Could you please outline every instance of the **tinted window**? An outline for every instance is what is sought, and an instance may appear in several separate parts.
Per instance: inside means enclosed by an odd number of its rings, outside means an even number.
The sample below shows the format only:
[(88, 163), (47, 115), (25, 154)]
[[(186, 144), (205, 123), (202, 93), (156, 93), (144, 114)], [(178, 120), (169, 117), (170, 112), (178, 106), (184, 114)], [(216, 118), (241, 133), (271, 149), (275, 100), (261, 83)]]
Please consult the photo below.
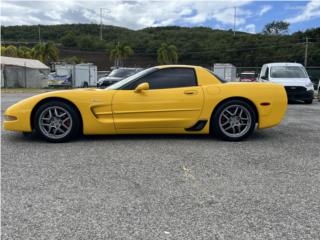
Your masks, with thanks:
[(294, 66), (274, 66), (276, 67), (271, 67), (271, 77), (274, 78), (307, 78), (307, 76), (302, 67)]
[(127, 86), (123, 89), (131, 90), (135, 89), (140, 83), (144, 83), (145, 82), (149, 83), (150, 89), (156, 89), (175, 88), (195, 86), (197, 86), (196, 78), (194, 70), (191, 68), (168, 68), (166, 69), (161, 69), (150, 74), (136, 81), (128, 86)]
[(136, 81), (142, 77), (147, 75), (157, 70), (157, 68), (153, 67), (141, 71), (122, 80), (114, 84), (113, 84), (106, 89), (128, 89), (125, 87), (131, 84), (131, 83)]

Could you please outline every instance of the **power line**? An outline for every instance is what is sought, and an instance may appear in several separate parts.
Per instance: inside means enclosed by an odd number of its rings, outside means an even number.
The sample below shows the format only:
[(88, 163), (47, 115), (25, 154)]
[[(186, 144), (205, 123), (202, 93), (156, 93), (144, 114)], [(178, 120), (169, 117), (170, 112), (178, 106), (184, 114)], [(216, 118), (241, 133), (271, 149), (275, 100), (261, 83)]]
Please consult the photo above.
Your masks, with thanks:
[(236, 34), (236, 9), (238, 8), (234, 7), (234, 38)]
[(100, 8), (100, 39), (102, 42), (103, 38), (103, 32), (102, 34), (103, 28), (103, 21), (102, 23), (103, 15), (102, 17), (103, 13), (103, 10), (107, 10), (107, 14), (108, 12), (109, 14), (110, 10), (106, 8)]
[(305, 53), (304, 62), (304, 66), (307, 67), (308, 52), (308, 37), (306, 37), (305, 46)]

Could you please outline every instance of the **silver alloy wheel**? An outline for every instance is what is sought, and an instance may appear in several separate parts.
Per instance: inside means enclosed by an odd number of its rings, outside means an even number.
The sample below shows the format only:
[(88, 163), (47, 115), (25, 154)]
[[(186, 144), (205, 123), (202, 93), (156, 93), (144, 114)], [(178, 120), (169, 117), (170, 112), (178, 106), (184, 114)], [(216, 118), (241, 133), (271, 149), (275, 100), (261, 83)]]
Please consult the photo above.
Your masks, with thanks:
[(247, 108), (241, 105), (234, 104), (236, 105), (231, 105), (224, 108), (219, 117), (219, 126), (222, 132), (227, 136), (232, 138), (236, 138), (244, 136), (250, 129), (252, 121), (252, 118), (250, 113)]
[(40, 116), (38, 120), (40, 131), (47, 137), (53, 139), (60, 139), (68, 135), (71, 131), (73, 122), (72, 123), (72, 118), (69, 112), (65, 109), (61, 107), (57, 106), (53, 106), (47, 108), (42, 111)]

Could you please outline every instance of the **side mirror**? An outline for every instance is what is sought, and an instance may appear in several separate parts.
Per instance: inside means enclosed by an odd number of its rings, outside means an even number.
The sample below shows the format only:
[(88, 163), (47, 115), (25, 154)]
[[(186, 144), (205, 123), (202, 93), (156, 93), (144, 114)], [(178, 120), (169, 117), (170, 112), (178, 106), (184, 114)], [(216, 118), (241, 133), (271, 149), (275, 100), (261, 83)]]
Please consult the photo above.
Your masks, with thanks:
[(137, 86), (134, 91), (137, 93), (139, 93), (145, 90), (148, 90), (149, 88), (149, 83), (145, 83), (147, 82), (143, 83), (142, 83)]

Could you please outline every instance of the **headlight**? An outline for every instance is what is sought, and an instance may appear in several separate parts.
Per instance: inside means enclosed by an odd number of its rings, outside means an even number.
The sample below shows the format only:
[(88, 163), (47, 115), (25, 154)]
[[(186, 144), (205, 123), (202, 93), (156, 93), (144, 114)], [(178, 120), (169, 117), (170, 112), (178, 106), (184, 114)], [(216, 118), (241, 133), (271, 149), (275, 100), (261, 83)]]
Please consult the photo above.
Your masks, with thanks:
[(4, 115), (5, 122), (6, 121), (12, 121), (17, 120), (17, 117), (9, 115)]
[(313, 83), (311, 82), (307, 84), (306, 87), (313, 87)]

